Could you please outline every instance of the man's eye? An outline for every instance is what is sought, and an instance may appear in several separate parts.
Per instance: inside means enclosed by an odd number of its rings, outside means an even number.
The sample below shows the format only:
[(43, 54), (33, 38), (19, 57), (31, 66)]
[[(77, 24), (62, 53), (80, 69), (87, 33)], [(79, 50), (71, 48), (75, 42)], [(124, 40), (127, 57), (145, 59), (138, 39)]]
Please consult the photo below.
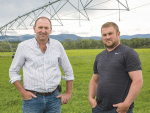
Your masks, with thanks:
[(112, 35), (112, 33), (109, 33), (109, 35)]
[(39, 27), (39, 29), (42, 29), (42, 27)]

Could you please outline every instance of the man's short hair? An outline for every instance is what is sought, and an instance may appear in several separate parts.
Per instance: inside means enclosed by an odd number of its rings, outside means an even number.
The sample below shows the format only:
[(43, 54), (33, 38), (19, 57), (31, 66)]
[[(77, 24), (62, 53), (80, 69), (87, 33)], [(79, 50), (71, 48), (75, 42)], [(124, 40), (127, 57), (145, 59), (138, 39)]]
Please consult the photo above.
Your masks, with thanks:
[(38, 20), (41, 19), (46, 19), (50, 22), (50, 26), (52, 29), (52, 25), (51, 22), (49, 18), (42, 16), (44, 17), (39, 17), (35, 22), (34, 27), (35, 27)]
[(112, 22), (108, 22), (104, 24), (103, 24), (101, 28), (101, 33), (103, 28), (113, 27), (116, 31), (117, 34), (119, 32), (119, 28), (116, 23)]

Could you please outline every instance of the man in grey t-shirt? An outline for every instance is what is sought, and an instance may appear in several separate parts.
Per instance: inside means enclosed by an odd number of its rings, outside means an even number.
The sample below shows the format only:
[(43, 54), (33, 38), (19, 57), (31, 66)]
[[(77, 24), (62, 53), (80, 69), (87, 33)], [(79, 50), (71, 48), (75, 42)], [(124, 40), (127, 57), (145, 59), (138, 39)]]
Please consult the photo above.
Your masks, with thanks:
[[(94, 63), (94, 73), (89, 86), (89, 102), (92, 108), (92, 113), (133, 113), (132, 109), (133, 109), (134, 105), (134, 101), (141, 89), (143, 83), (142, 74), (141, 62), (140, 62), (138, 54), (132, 49), (128, 47), (121, 44), (120, 43), (120, 34), (118, 26), (114, 23), (112, 22), (108, 22), (104, 24), (103, 24), (101, 28), (102, 39), (105, 46), (106, 46), (106, 50), (105, 50), (99, 54), (97, 56)], [(96, 100), (95, 101), (95, 96), (97, 96)]]

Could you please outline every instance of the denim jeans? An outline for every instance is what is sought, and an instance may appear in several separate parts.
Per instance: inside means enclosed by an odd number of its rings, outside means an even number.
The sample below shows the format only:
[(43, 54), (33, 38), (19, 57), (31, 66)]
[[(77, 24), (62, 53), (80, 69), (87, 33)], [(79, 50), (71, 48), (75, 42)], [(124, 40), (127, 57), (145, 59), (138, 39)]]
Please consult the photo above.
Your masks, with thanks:
[[(98, 108), (98, 106), (94, 107), (96, 108), (92, 108), (92, 113), (117, 113), (116, 109), (118, 108), (113, 108), (112, 110), (104, 111)], [(133, 113), (132, 110), (128, 110), (128, 112), (126, 113)]]
[(33, 98), (29, 100), (23, 100), (23, 102), (22, 109), (23, 113), (61, 113), (61, 99), (56, 97), (57, 96), (60, 94), (58, 90), (58, 88), (54, 93), (54, 94), (46, 96), (39, 95), (35, 94), (37, 97), (38, 98)]

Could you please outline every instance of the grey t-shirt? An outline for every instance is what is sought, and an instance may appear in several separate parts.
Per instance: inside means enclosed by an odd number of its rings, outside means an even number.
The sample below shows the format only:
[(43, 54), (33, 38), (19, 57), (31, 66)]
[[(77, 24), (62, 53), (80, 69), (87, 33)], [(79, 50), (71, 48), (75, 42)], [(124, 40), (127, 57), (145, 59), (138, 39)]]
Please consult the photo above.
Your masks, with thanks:
[[(116, 104), (124, 101), (127, 95), (132, 81), (128, 74), (128, 72), (129, 72), (137, 70), (142, 70), (141, 65), (138, 54), (132, 49), (128, 47), (121, 44), (120, 45), (116, 47), (113, 51), (107, 52), (109, 51), (105, 50), (98, 54), (95, 60), (94, 66), (93, 71), (94, 69), (94, 74), (98, 74), (98, 78), (97, 97), (97, 104), (100, 109), (104, 110), (108, 110), (113, 108), (113, 104)], [(132, 109), (134, 103), (132, 103), (130, 107), (130, 109)]]

